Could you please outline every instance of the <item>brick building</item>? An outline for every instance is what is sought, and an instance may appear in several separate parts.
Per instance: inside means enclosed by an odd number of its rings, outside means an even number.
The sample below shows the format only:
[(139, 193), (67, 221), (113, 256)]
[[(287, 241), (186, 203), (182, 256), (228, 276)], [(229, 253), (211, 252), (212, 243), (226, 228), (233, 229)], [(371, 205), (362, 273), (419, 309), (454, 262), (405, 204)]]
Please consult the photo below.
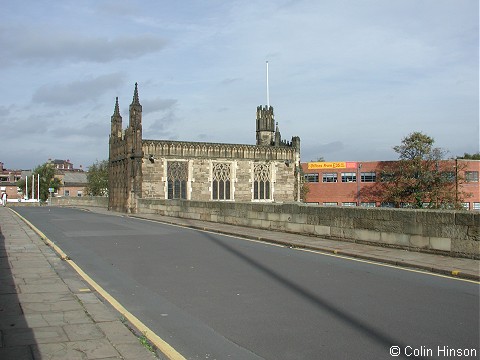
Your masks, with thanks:
[(22, 177), (22, 170), (13, 170), (4, 168), (4, 163), (0, 161), (0, 194), (6, 192), (9, 200), (17, 199), (21, 197), (21, 193), (18, 192), (18, 188), (16, 184)]
[(59, 196), (73, 196), (77, 197), (86, 195), (85, 189), (87, 185), (87, 173), (80, 171), (63, 171), (60, 173), (58, 173), (54, 176), (57, 177), (61, 180), (61, 186), (58, 190), (58, 192), (54, 195)]
[[(389, 162), (383, 161), (370, 161), (366, 162), (314, 162), (301, 164), (308, 191), (304, 202), (326, 206), (365, 206), (369, 207), (390, 206), (392, 204), (383, 204), (377, 199), (364, 195), (380, 181), (381, 169)], [(480, 210), (480, 185), (479, 180), (480, 160), (459, 160), (446, 160), (440, 161), (440, 166), (459, 169), (457, 177), (462, 180), (458, 182), (458, 192), (467, 194), (463, 202), (465, 208), (471, 210)], [(455, 174), (452, 174), (452, 181), (455, 181)]]
[(142, 135), (142, 107), (139, 100), (137, 83), (135, 86), (133, 100), (129, 109), (129, 125), (124, 131), (117, 98), (111, 121), (111, 132), (109, 142), (109, 208), (127, 212), (137, 212), (137, 198), (181, 199), (209, 201), (246, 201), (253, 202), (298, 201), (300, 192), (300, 176), (298, 170), (300, 159), (300, 139), (293, 136), (291, 142), (283, 141), (278, 126), (274, 120), (273, 107), (257, 107), (256, 130), (256, 145), (233, 144), (155, 140), (143, 140)]
[(71, 161), (67, 159), (68, 160), (54, 159), (55, 160), (49, 159), (47, 163), (52, 165), (56, 170), (78, 171), (81, 171), (78, 169), (74, 169), (73, 163), (69, 162)]

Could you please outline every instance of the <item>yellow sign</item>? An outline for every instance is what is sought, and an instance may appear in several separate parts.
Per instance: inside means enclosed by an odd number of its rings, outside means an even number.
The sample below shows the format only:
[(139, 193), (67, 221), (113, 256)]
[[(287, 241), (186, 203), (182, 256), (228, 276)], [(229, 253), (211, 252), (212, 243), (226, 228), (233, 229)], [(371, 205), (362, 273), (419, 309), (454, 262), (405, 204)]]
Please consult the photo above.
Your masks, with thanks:
[(316, 169), (331, 169), (350, 168), (356, 168), (358, 163), (354, 162), (309, 162), (308, 164), (308, 168), (309, 170)]

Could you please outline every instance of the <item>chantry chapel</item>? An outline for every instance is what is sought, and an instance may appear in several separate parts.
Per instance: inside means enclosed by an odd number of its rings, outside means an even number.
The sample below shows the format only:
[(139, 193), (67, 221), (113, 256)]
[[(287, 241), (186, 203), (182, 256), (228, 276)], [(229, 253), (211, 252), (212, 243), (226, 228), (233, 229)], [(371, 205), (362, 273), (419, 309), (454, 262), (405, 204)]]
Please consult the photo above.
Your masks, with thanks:
[(282, 140), (278, 126), (274, 119), (273, 106), (258, 106), (256, 112), (256, 145), (174, 141), (164, 140), (148, 140), (142, 138), (142, 106), (139, 100), (138, 85), (135, 84), (133, 100), (129, 108), (129, 124), (124, 130), (117, 97), (111, 121), (111, 132), (109, 142), (109, 209), (131, 213), (137, 212), (137, 202), (139, 198), (179, 199), (207, 201), (256, 202), (285, 202), (298, 201), (300, 196), (300, 137), (292, 137), (291, 142)]

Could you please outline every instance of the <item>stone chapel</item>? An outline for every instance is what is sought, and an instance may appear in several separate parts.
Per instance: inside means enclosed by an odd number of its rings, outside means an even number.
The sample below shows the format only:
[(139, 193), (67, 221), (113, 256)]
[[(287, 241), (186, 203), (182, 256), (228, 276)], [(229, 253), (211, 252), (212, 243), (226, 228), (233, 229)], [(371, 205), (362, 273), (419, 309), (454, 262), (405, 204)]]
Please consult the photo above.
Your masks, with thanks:
[(137, 199), (142, 198), (178, 199), (206, 201), (257, 202), (283, 202), (300, 201), (300, 137), (292, 137), (291, 142), (282, 140), (278, 126), (275, 122), (272, 106), (258, 106), (256, 114), (256, 145), (232, 144), (159, 140), (147, 140), (142, 138), (142, 106), (139, 101), (138, 84), (135, 84), (133, 99), (129, 109), (129, 124), (125, 130), (122, 126), (122, 118), (117, 97), (111, 121), (111, 131), (109, 141), (109, 209), (130, 213), (137, 213)]

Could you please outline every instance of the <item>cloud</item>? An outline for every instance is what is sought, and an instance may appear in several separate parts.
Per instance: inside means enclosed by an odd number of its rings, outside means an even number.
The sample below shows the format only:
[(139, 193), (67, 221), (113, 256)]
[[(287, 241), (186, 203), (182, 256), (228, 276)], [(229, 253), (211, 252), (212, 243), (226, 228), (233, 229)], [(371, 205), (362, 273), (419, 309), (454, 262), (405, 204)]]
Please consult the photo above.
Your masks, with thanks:
[(11, 110), (11, 106), (9, 107), (4, 106), (0, 106), (0, 121), (3, 118), (7, 117), (10, 114)]
[(52, 84), (42, 86), (36, 90), (31, 100), (36, 103), (42, 103), (50, 105), (73, 105), (94, 100), (108, 91), (119, 87), (124, 84), (125, 80), (123, 75), (120, 73), (113, 73), (86, 80), (76, 81), (65, 84)]
[(105, 121), (106, 122), (89, 122), (80, 127), (72, 126), (58, 126), (50, 128), (50, 134), (57, 138), (61, 138), (63, 141), (77, 138), (78, 139), (86, 139), (98, 141), (100, 139), (104, 140), (109, 133), (109, 123)]
[(153, 139), (153, 140), (166, 139), (174, 140), (178, 138), (178, 134), (175, 133), (172, 129), (179, 119), (173, 111), (169, 111), (161, 117), (156, 119), (148, 126), (146, 128), (144, 132), (144, 138)]
[[(5, 116), (0, 115), (0, 132), (2, 136), (2, 142), (7, 149), (7, 140), (11, 140), (14, 142), (32, 135), (34, 136), (43, 135), (48, 132), (48, 127), (53, 121), (52, 119), (61, 118), (66, 115), (57, 110), (49, 111), (44, 113), (38, 112), (31, 114), (27, 106), (26, 108), (15, 107), (15, 111), (5, 114)], [(43, 124), (40, 127), (39, 124)]]
[(95, 5), (99, 6), (97, 8), (102, 15), (108, 17), (113, 15), (116, 16), (122, 16), (120, 17), (136, 15), (139, 11), (139, 7), (135, 4), (127, 1), (117, 2), (119, 1), (103, 1)]
[(177, 103), (177, 99), (164, 99), (157, 97), (159, 98), (143, 100), (141, 102), (142, 106), (143, 114), (146, 114), (161, 111), (165, 111), (173, 109)]
[(0, 33), (0, 47), (4, 56), (0, 56), (0, 64), (9, 65), (16, 65), (19, 61), (38, 65), (38, 62), (52, 62), (56, 64), (68, 62), (83, 62), (106, 63), (114, 61), (136, 59), (142, 56), (160, 51), (166, 46), (166, 40), (159, 36), (151, 34), (123, 35), (112, 39), (105, 37), (86, 37), (78, 34), (48, 31), (41, 29), (12, 29), (8, 31), (4, 29)]
[(227, 79), (223, 79), (220, 83), (222, 85), (229, 85), (233, 83), (237, 82), (241, 80), (240, 78), (225, 78)]

